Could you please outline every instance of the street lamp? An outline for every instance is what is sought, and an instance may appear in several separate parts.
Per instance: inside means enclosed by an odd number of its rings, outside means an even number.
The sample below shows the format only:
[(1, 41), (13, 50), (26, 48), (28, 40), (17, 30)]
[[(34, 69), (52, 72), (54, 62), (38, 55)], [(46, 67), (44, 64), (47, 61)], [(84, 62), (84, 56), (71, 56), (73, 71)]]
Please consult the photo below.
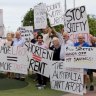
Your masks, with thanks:
[(67, 4), (66, 0), (65, 1), (64, 3), (65, 7), (65, 12), (67, 9)]

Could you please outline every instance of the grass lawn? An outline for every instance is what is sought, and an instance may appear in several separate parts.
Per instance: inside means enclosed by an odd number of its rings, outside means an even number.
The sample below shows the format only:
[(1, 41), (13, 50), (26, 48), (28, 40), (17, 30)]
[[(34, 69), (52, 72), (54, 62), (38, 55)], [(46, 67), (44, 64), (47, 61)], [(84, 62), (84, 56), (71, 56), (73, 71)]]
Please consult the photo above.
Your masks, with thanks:
[[(29, 77), (27, 77), (26, 80), (27, 83), (28, 81), (28, 85), (25, 84), (23, 87), (24, 88), (22, 88), (22, 84), (16, 80), (15, 80), (17, 84), (18, 82), (17, 86), (18, 84), (21, 86), (21, 88), (18, 88), (18, 86), (17, 87), (15, 83), (14, 86), (11, 85), (13, 85), (13, 79), (11, 82), (8, 78), (7, 81), (9, 85), (6, 86), (5, 82), (3, 87), (3, 85), (2, 81), (4, 81), (4, 79), (0, 79), (0, 83), (1, 81), (0, 86), (2, 85), (3, 88), (5, 86), (11, 89), (9, 90), (2, 90), (2, 87), (0, 90), (0, 96), (61, 96), (65, 93), (61, 91), (58, 91), (50, 89), (50, 85), (49, 87), (50, 84), (48, 84), (48, 85), (45, 89), (39, 90), (35, 87), (36, 82), (34, 82), (33, 78)], [(12, 89), (12, 87), (16, 86), (14, 87), (16, 87), (16, 89)], [(23, 80), (22, 82), (24, 82)]]

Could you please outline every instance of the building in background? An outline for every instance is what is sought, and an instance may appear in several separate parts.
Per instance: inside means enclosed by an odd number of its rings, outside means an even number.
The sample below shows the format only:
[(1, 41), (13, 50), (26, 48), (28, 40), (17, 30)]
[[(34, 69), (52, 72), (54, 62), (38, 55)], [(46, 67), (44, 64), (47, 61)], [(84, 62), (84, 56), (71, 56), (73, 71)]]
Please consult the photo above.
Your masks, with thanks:
[(3, 18), (3, 9), (0, 9), (0, 37), (2, 37), (4, 33), (4, 29)]

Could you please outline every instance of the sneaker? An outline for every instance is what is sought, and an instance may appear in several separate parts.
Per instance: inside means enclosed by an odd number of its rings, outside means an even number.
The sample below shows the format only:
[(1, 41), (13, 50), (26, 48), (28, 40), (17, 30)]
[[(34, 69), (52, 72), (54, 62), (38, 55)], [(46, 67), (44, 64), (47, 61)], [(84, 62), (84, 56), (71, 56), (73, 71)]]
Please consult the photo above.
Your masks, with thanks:
[(92, 91), (94, 91), (94, 87), (95, 86), (91, 85), (89, 90)]
[(37, 83), (36, 86), (37, 87), (41, 86), (41, 85)]
[(38, 89), (40, 90), (45, 88), (43, 86), (39, 86)]
[(41, 85), (44, 87), (46, 87), (46, 85)]

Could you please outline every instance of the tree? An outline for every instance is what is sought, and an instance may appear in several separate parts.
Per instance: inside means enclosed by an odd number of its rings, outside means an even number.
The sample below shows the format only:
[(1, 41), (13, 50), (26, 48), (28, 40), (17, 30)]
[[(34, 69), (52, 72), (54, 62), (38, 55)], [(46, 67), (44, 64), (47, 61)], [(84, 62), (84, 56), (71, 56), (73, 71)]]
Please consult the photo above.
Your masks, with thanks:
[(33, 26), (34, 24), (34, 11), (31, 7), (30, 9), (25, 15), (22, 21), (21, 21), (23, 24), (23, 26)]
[(95, 36), (96, 36), (96, 17), (93, 15), (88, 15), (88, 20), (90, 33)]
[[(25, 26), (34, 26), (34, 11), (31, 7), (30, 9), (25, 15), (22, 21), (24, 27)], [(88, 15), (88, 17), (89, 29), (91, 34), (96, 36), (96, 16), (94, 15)], [(61, 25), (57, 25), (59, 26), (55, 26), (56, 31), (59, 32), (60, 32), (60, 30), (65, 26)], [(50, 23), (48, 17), (47, 19), (49, 27), (50, 25)]]
[[(31, 7), (30, 9), (25, 15), (22, 21), (21, 21), (23, 24), (23, 26), (33, 26), (34, 28), (34, 11)], [(59, 26), (55, 26), (56, 31), (59, 32), (60, 32), (60, 30), (65, 26), (61, 25), (57, 25)], [(50, 27), (50, 23), (48, 17), (47, 20), (48, 24)]]

